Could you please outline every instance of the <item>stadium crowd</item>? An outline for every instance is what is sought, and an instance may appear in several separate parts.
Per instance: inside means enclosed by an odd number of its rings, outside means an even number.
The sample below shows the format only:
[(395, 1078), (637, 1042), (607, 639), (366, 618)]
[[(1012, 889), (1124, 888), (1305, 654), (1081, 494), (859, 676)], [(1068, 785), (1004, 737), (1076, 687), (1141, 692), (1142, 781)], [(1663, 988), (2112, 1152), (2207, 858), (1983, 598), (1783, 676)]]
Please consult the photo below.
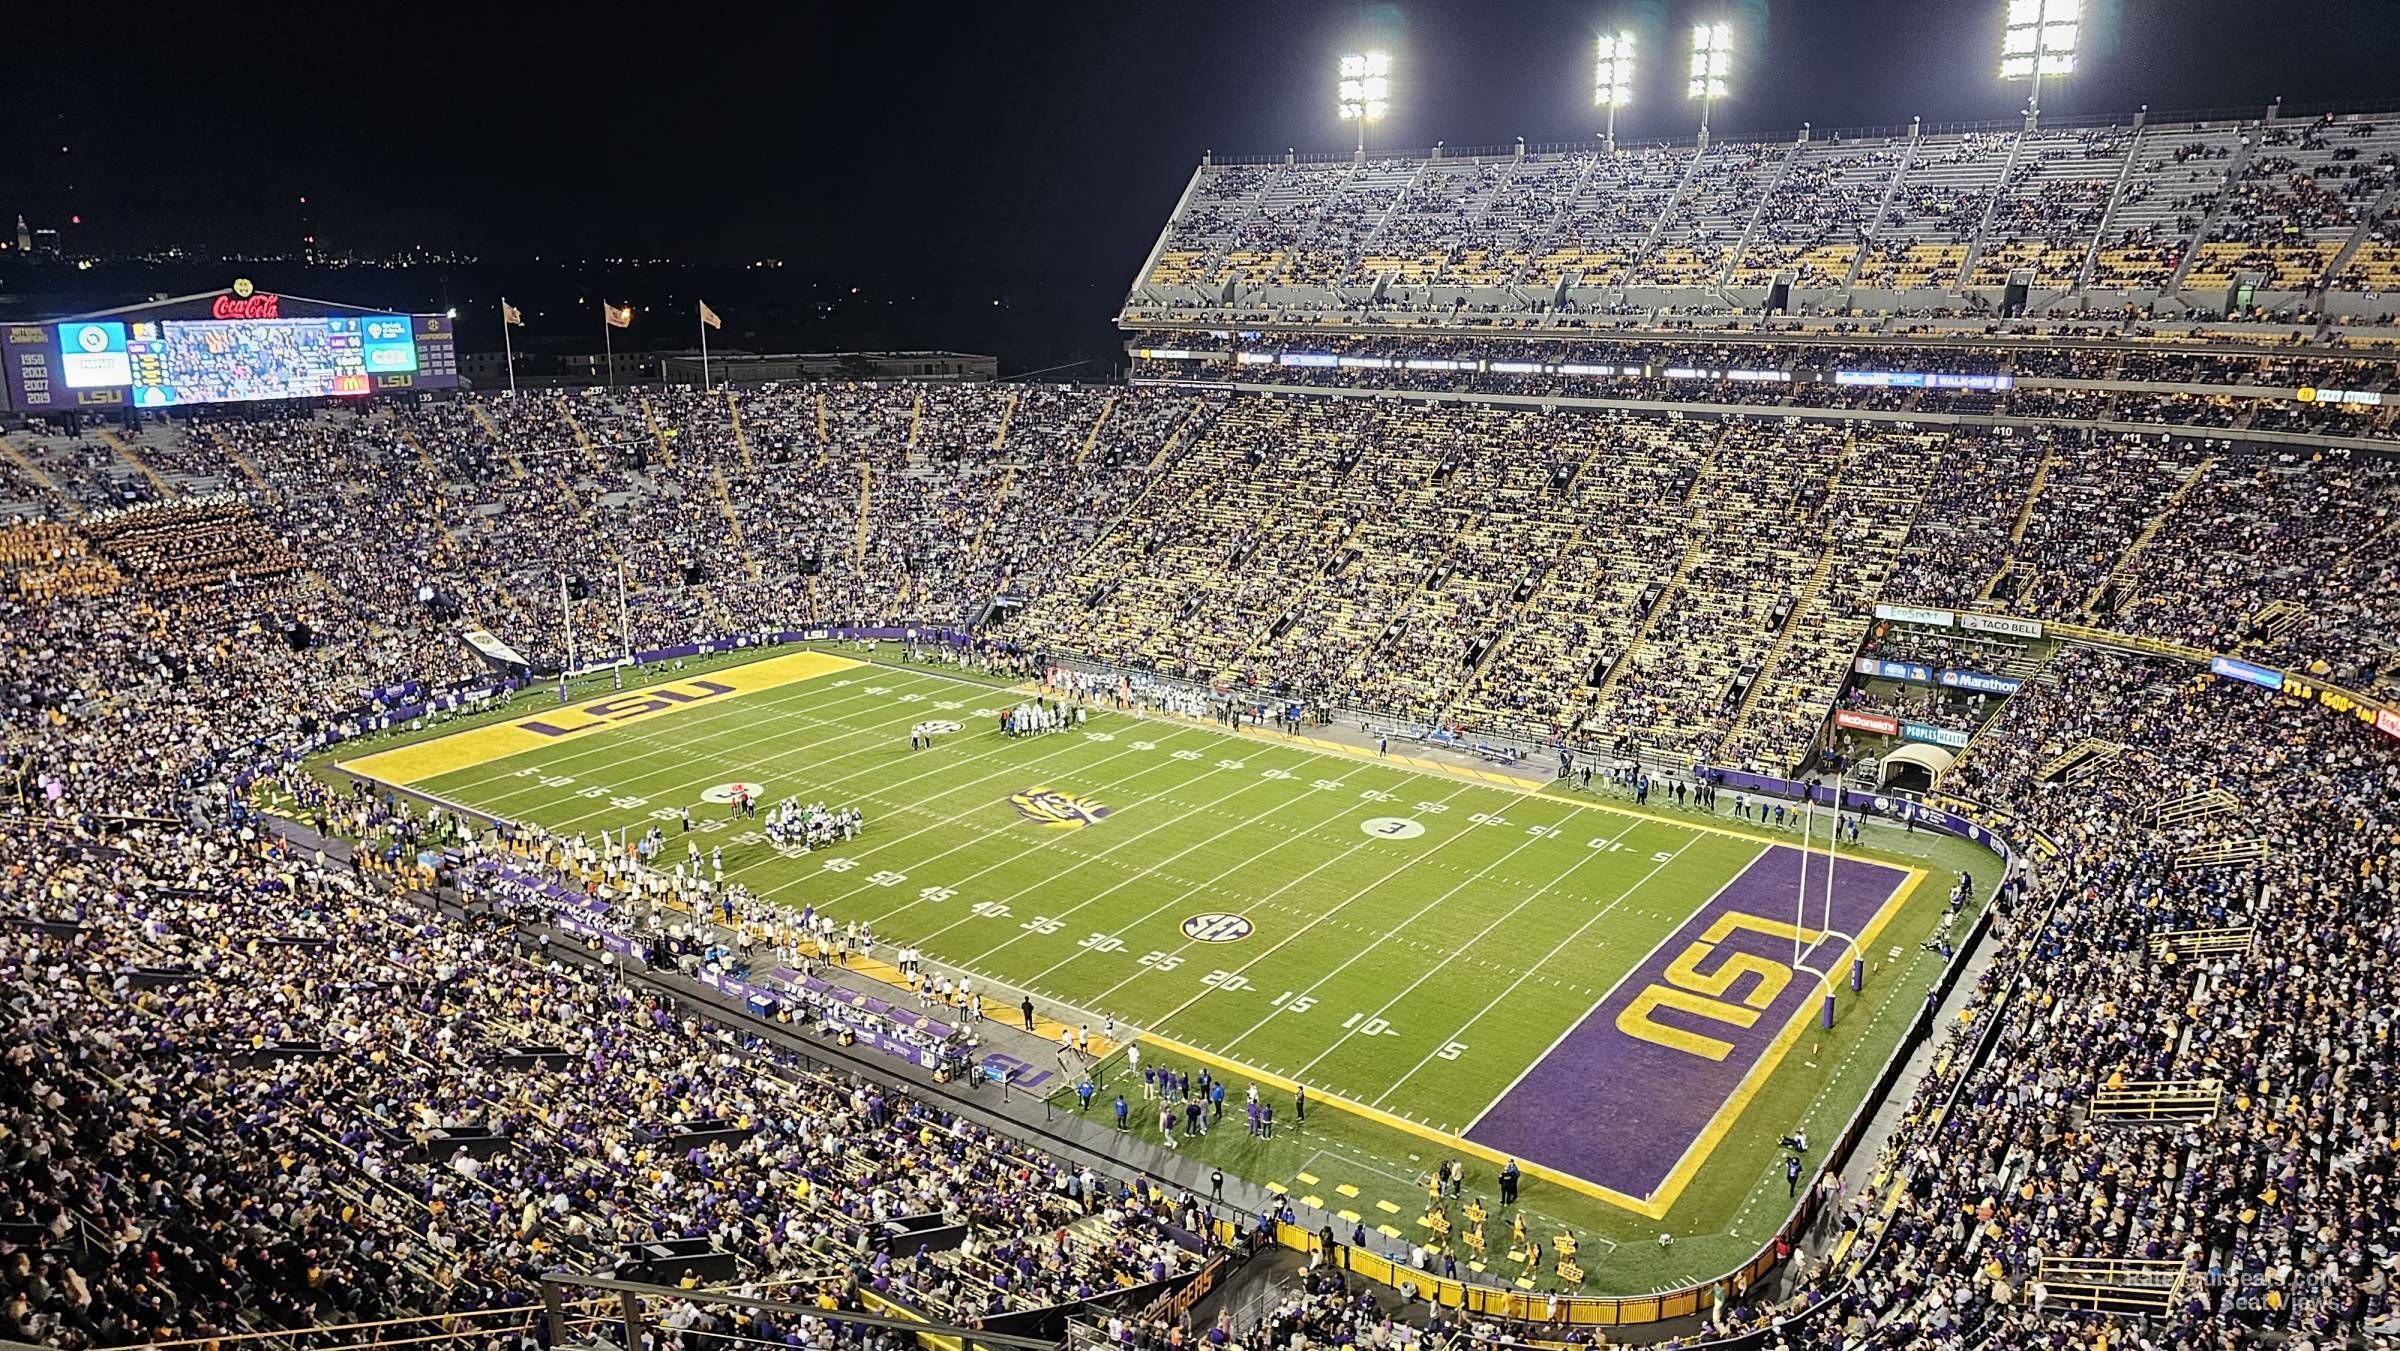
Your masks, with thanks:
[[(344, 869), (277, 844), (244, 816), (232, 780), (376, 708), (483, 674), (456, 626), (487, 625), (545, 664), (732, 633), (862, 620), (976, 626), (1005, 645), (1540, 738), (1635, 737), (1662, 753), (1780, 771), (1806, 755), (1864, 643), (1902, 659), (1990, 666), (1989, 655), (1870, 625), (1875, 601), (1999, 608), (2274, 659), (2368, 691), (2394, 689), (2395, 473), (2367, 456), (2165, 436), (1654, 418), (1618, 411), (1026, 387), (808, 386), (742, 392), (537, 395), (144, 427), (134, 454), (51, 437), (36, 458), (75, 502), (0, 535), (6, 752), (25, 765), (0, 944), (9, 1075), (0, 1081), (0, 1335), (72, 1347), (526, 1304), (533, 1272), (564, 1260), (606, 1267), (646, 1240), (707, 1238), (751, 1280), (855, 1308), (868, 1292), (946, 1316), (987, 1316), (1140, 1283), (1189, 1265), (1175, 1204), (1032, 1152), (897, 1091), (834, 1080), (585, 964), (520, 946), (506, 931), (396, 895), (407, 849)], [(2157, 1327), (2201, 1345), (2236, 1315), (2319, 1338), (2388, 1321), (2395, 1261), (2389, 980), (2395, 929), (2394, 753), (2324, 708), (2197, 676), (2189, 663), (2070, 648), (1996, 716), (1943, 785), (2057, 841), (2060, 855), (1995, 912), (2002, 958), (1978, 986), (1948, 1067), (1920, 1085), (1881, 1185), (1842, 1207), (1864, 1257), (1801, 1283), (1838, 1307), (1724, 1310), (1795, 1347), (2053, 1337), (2073, 1325), (2042, 1297), (2044, 1264), (2104, 1256), (2174, 1263), (2187, 1277)], [(2097, 1095), (2157, 1079), (2213, 1085), (2214, 1113), (2161, 1128), (2094, 1123)], [(1375, 1341), (1386, 1320), (1329, 1274), (1268, 1336)], [(970, 1242), (938, 1254), (883, 1240), (887, 1219), (926, 1212), (969, 1227)], [(2175, 957), (2174, 933), (2247, 929), (2243, 951)], [(369, 802), (353, 834), (418, 840)], [(2214, 788), (2232, 810), (2162, 811)]]
[[(122, 816), (117, 800), (69, 794), (18, 828), (0, 965), (10, 980), (5, 1199), (22, 1245), (7, 1278), (13, 1335), (69, 1347), (527, 1305), (545, 1268), (616, 1269), (655, 1241), (698, 1238), (748, 1279), (785, 1287), (874, 1292), (936, 1317), (971, 1318), (1085, 1298), (1187, 1269), (1197, 1256), (1151, 1222), (1174, 1213), (1148, 1194), (1052, 1159), (886, 1087), (840, 1081), (590, 966), (562, 962), (485, 924), (387, 891), (375, 863), (344, 872), (239, 828)], [(968, 1227), (969, 1239), (938, 1254), (911, 1247), (888, 1221), (925, 1214)]]
[[(2387, 986), (2400, 925), (2399, 755), (2356, 722), (2317, 705), (2199, 674), (2188, 663), (2072, 648), (2057, 658), (2057, 681), (2012, 699), (1943, 786), (2055, 839), (2061, 850), (2031, 889), (2004, 898), (1993, 919), (2001, 957), (1982, 977), (1886, 1151), (1874, 1187), (1847, 1197), (1825, 1242), (1851, 1232), (1864, 1258), (1815, 1263), (1787, 1301), (1741, 1311), (1740, 1322), (1776, 1330), (1764, 1344), (1792, 1348), (2090, 1344), (2139, 1336), (2156, 1346), (2236, 1345), (2241, 1322), (2303, 1341), (2394, 1329), (2393, 1283), (2400, 1269), (2400, 1211), (2391, 1192), (2397, 1155), (2387, 1087), (2396, 1072)], [(2072, 1262), (2132, 1258), (2174, 1276), (2145, 1323), (2050, 1300)], [(2202, 1089), (2207, 1106), (2159, 1121), (2111, 1120), (2093, 1109), (2112, 1093), (2162, 1083)], [(2234, 794), (2222, 811), (2187, 815), (2174, 804), (2214, 787)], [(2212, 950), (2178, 947), (2178, 939), (2232, 933), (2240, 943)]]
[(1975, 313), (2018, 276), (2030, 278), (2031, 305), (2072, 313), (2097, 302), (2136, 313), (2170, 312), (2173, 292), (2215, 300), (2246, 275), (2258, 278), (2262, 313), (2313, 317), (2329, 293), (2387, 315), (2394, 258), (2377, 208), (2400, 160), (2400, 123), (2366, 114), (1876, 136), (1564, 149), (1504, 155), (1202, 166), (1129, 302), (1129, 313), (1188, 316), (1264, 307), (1281, 314), (1500, 321), (1617, 315), (1668, 299), (1679, 313), (1745, 309), (1783, 280), (1798, 308), (1840, 313), (1862, 295), (1898, 314)]

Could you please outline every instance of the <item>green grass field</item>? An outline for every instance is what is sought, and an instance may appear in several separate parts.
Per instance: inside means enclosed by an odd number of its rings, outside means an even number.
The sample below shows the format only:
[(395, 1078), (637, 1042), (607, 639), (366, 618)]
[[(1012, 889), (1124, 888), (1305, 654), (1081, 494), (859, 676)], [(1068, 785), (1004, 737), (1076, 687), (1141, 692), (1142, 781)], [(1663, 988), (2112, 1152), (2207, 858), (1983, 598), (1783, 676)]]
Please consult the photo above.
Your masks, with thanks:
[[(1093, 710), (1082, 729), (1016, 740), (999, 734), (996, 714), (1021, 696), (924, 666), (866, 665), (600, 729), (412, 783), (415, 790), (566, 833), (644, 827), (693, 809), (702, 848), (723, 848), (727, 877), (779, 902), (871, 922), (884, 951), (909, 942), (988, 989), (1030, 992), (1043, 1010), (1099, 1028), (1103, 1015), (1162, 1039), (1142, 1046), (1148, 1063), (1210, 1064), (1235, 1087), (1222, 1127), (1184, 1147), (1237, 1173), (1422, 1242), (1423, 1174), (1437, 1159), (1466, 1155), (1472, 1191), (1489, 1197), (1494, 1163), (1456, 1141), (1655, 950), (1769, 849), (1799, 836), (1697, 811), (1635, 810), (1620, 796), (1555, 789), (1536, 794), (1192, 723)], [(1589, 1293), (1640, 1293), (1712, 1277), (1752, 1254), (1789, 1207), (1777, 1137), (1802, 1124), (1825, 1139), (1847, 1119), (1936, 974), (1939, 958), (1918, 951), (1959, 868), (1988, 873), (1989, 856), (1961, 842), (1876, 831), (1863, 855), (1927, 874), (1867, 951), (1877, 970), (1829, 1033), (1805, 1026), (1662, 1216), (1645, 1216), (1570, 1184), (1530, 1178), (1524, 1195), (1533, 1233), (1577, 1232)], [(865, 811), (859, 839), (806, 855), (776, 849), (701, 793), (731, 780), (761, 784), (767, 803), (791, 796)], [(1674, 1081), (1564, 1085), (1555, 1105), (1582, 1129), (1606, 1133), (1623, 1094), (1675, 1095)], [(1274, 1141), (1247, 1137), (1239, 1118), (1240, 1090), (1256, 1077), (1284, 1114)], [(926, 750), (908, 749), (909, 727), (932, 718), (963, 725)], [(1505, 1224), (1492, 1227), (1492, 1274), (1514, 1278)], [(1320, 1099), (1299, 1131), (1288, 1116), (1291, 1081)], [(538, 713), (554, 699), (527, 695), (510, 713)]]

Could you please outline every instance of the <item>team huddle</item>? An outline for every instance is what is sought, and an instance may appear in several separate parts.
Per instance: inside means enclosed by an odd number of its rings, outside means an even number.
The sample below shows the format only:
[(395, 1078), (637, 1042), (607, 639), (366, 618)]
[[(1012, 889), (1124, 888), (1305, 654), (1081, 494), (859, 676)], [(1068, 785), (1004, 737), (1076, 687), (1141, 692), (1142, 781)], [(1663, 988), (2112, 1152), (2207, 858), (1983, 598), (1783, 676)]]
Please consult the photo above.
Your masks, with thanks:
[(1065, 730), (1082, 725), (1087, 711), (1080, 705), (1071, 706), (1059, 701), (1053, 701), (1037, 696), (1033, 701), (1002, 712), (1000, 716), (1000, 727), (1004, 734), (1012, 738)]
[(806, 851), (834, 843), (854, 839), (863, 825), (863, 813), (857, 808), (831, 809), (820, 803), (800, 804), (796, 798), (787, 798), (769, 811), (762, 828), (770, 844), (779, 849), (791, 847)]

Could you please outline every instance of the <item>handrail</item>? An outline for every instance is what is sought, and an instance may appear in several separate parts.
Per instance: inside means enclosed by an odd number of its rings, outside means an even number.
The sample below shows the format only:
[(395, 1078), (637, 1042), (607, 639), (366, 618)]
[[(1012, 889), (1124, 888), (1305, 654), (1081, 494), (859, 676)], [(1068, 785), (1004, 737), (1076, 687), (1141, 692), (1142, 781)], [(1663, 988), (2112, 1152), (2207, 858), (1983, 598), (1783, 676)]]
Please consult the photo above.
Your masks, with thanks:
[[(625, 1321), (629, 1348), (641, 1347), (639, 1301), (646, 1298), (706, 1304), (725, 1304), (761, 1312), (789, 1314), (856, 1324), (925, 1337), (941, 1337), (963, 1345), (972, 1343), (1028, 1351), (1051, 1351), (1059, 1344), (1056, 1340), (984, 1331), (974, 1327), (911, 1316), (900, 1316), (848, 1309), (835, 1310), (770, 1297), (709, 1288), (689, 1290), (554, 1269), (542, 1275), (543, 1299), (552, 1312), (554, 1327), (565, 1289), (588, 1289), (618, 1295)], [(553, 1345), (563, 1345), (564, 1338), (553, 1334)]]
[[(338, 1324), (236, 1333), (224, 1333), (168, 1340), (150, 1340), (102, 1349), (102, 1351), (157, 1351), (177, 1347), (214, 1347), (305, 1336), (316, 1346), (316, 1339), (332, 1334), (388, 1328), (412, 1327), (427, 1323), (455, 1324), (460, 1321), (518, 1315), (529, 1321), (543, 1310), (539, 1301), (524, 1304)], [(336, 1344), (388, 1346), (405, 1344), (409, 1341), (435, 1340), (440, 1338), (380, 1339)], [(596, 1296), (565, 1303), (567, 1309), (601, 1308), (611, 1301)], [(444, 1335), (450, 1336), (467, 1335), (463, 1328)]]

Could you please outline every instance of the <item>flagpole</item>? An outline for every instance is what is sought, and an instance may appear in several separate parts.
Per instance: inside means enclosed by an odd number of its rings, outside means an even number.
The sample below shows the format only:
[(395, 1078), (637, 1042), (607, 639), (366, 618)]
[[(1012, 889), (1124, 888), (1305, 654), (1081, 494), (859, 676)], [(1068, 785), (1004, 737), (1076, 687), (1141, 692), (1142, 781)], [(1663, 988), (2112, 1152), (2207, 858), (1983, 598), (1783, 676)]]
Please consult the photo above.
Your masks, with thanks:
[(620, 608), (620, 635), (622, 654), (626, 662), (630, 663), (631, 655), (629, 610), (627, 605), (625, 567), (620, 557), (617, 568), (617, 574)]
[(563, 679), (572, 677), (576, 663), (576, 643), (573, 617), (569, 602), (568, 580), (563, 570), (559, 576), (559, 593), (561, 606), (562, 624), (565, 630), (567, 667)]
[(511, 394), (517, 394), (517, 385), (513, 362), (513, 336), (509, 331), (512, 326), (510, 319), (512, 312), (509, 304), (503, 295), (502, 300), (504, 343)]
[(601, 303), (603, 311), (604, 349), (606, 354), (607, 386), (613, 390), (613, 338), (610, 329), (608, 302), (604, 299)]
[(700, 302), (703, 316), (700, 320), (700, 340), (703, 363), (703, 392), (707, 393), (710, 387), (708, 341), (707, 337), (708, 325), (705, 318), (705, 302)]

